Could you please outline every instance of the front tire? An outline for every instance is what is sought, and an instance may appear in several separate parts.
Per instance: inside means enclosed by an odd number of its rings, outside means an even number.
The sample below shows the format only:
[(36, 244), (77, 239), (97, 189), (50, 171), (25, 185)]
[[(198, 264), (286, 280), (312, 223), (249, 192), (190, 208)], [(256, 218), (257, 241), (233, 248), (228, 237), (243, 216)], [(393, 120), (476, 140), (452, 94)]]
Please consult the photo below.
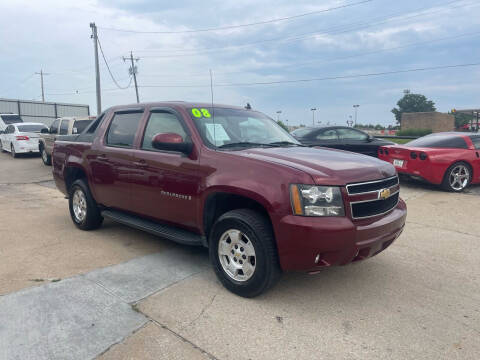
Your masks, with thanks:
[(269, 220), (261, 213), (248, 209), (240, 209), (230, 211), (222, 215), (215, 223), (211, 233), (209, 246), (210, 260), (218, 278), (227, 289), (240, 296), (249, 298), (257, 296), (269, 289), (279, 280), (281, 273), (273, 232)]
[(103, 220), (98, 207), (90, 192), (88, 185), (84, 179), (79, 179), (74, 182), (70, 188), (69, 193), (69, 208), (71, 217), (75, 225), (82, 230), (91, 230), (96, 229), (101, 226)]
[(472, 177), (472, 170), (469, 164), (465, 162), (457, 162), (450, 166), (445, 173), (444, 178), (441, 185), (444, 190), (451, 192), (462, 192), (470, 184)]
[(49, 166), (51, 165), (51, 156), (47, 154), (46, 150), (42, 145), (41, 152), (41, 157), (44, 164), (44, 165)]

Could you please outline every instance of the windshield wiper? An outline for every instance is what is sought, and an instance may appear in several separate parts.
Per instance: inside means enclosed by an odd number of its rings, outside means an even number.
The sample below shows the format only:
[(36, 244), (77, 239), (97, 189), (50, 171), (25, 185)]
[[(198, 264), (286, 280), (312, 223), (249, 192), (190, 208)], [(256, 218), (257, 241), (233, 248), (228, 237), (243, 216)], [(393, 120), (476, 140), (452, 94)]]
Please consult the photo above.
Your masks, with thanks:
[(233, 143), (230, 143), (219, 146), (217, 147), (220, 149), (228, 148), (241, 147), (272, 147), (276, 146), (271, 144), (265, 143), (245, 142), (237, 142)]
[(304, 145), (288, 141), (279, 141), (275, 142), (269, 143), (269, 145), (276, 146), (290, 146), (292, 145), (302, 147), (307, 147)]

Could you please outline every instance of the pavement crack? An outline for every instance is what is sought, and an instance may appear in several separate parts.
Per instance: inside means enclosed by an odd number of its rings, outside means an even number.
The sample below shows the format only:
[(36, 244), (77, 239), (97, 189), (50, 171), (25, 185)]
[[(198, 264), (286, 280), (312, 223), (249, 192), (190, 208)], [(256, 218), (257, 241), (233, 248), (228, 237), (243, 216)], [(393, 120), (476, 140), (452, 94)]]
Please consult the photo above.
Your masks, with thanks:
[(191, 321), (185, 326), (184, 326), (180, 329), (182, 330), (193, 325), (196, 321), (200, 319), (207, 310), (207, 309), (211, 307), (218, 293), (218, 292), (214, 294), (211, 299), (203, 308), (199, 314)]
[(167, 326), (152, 318), (148, 315), (144, 313), (139, 310), (136, 310), (142, 314), (153, 323), (157, 326), (163, 329), (168, 331), (176, 337), (192, 346), (193, 348), (198, 350), (208, 357), (211, 360), (219, 360), (218, 358), (213, 355), (213, 354), (202, 348), (197, 345), (179, 333), (171, 329)]
[(115, 346), (125, 341), (125, 340), (144, 328), (149, 324), (152, 322), (149, 318), (144, 324), (131, 332), (118, 341), (117, 341), (113, 343), (107, 348), (95, 357), (96, 358), (98, 359), (99, 358), (106, 353)]

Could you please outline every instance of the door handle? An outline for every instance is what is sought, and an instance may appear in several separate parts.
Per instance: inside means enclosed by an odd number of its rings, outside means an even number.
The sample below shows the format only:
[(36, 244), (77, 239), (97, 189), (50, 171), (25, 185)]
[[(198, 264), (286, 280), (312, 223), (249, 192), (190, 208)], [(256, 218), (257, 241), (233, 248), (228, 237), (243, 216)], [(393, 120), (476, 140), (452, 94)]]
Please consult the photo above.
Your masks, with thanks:
[(138, 160), (140, 161), (136, 161), (133, 163), (135, 166), (142, 167), (146, 167), (148, 166), (145, 160)]
[(100, 160), (106, 160), (107, 158), (108, 157), (104, 154), (101, 154), (97, 156), (97, 159)]

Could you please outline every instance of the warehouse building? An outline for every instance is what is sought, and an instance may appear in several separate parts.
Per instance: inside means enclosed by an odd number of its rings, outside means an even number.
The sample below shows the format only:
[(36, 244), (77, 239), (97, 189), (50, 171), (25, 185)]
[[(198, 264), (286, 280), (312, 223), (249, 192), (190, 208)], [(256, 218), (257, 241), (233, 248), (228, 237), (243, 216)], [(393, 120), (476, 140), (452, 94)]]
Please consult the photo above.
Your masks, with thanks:
[(0, 114), (11, 113), (20, 115), (24, 122), (34, 122), (43, 123), (48, 126), (57, 118), (62, 117), (86, 117), (90, 115), (89, 105), (65, 103), (46, 102), (25, 100), (11, 99), (4, 99), (0, 98)]

